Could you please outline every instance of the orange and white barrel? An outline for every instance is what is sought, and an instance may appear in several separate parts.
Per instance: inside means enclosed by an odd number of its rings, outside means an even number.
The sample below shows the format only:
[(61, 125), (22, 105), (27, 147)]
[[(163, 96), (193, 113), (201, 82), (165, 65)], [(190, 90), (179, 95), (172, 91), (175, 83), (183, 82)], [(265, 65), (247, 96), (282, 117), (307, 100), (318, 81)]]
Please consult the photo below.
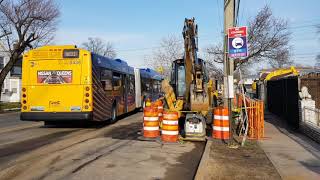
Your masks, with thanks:
[(218, 107), (214, 109), (214, 118), (212, 128), (212, 137), (216, 139), (222, 139), (226, 140), (230, 138), (229, 135), (229, 116), (228, 109), (223, 107)]
[(163, 119), (163, 104), (161, 100), (158, 100), (157, 103), (158, 113), (159, 121), (161, 122)]
[(179, 131), (178, 114), (177, 112), (164, 112), (163, 114), (162, 127), (161, 134), (161, 138), (163, 142), (177, 142), (178, 140)]
[(158, 109), (154, 107), (146, 107), (145, 106), (144, 111), (143, 132), (143, 136), (147, 138), (155, 138), (160, 136), (159, 124)]

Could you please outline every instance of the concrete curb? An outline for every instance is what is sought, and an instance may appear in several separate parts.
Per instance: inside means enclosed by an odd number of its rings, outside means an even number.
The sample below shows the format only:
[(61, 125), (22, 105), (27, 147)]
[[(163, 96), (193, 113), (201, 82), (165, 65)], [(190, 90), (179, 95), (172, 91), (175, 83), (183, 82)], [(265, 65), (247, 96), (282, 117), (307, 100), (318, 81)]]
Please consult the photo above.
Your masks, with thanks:
[(212, 145), (212, 141), (208, 140), (206, 143), (206, 145), (205, 150), (203, 154), (200, 162), (194, 179), (197, 180), (206, 180), (208, 175), (208, 171), (209, 171), (207, 167), (208, 164), (210, 149)]

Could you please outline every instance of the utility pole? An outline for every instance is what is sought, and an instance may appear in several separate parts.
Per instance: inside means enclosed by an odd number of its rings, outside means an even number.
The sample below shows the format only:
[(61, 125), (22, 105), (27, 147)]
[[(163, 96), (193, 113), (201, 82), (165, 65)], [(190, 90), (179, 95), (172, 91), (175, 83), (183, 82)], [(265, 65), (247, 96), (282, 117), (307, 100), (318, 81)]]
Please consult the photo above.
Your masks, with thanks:
[(232, 126), (232, 100), (231, 98), (233, 94), (233, 88), (232, 84), (232, 83), (234, 83), (229, 81), (233, 81), (233, 75), (234, 67), (233, 60), (228, 58), (228, 29), (235, 26), (235, 0), (224, 0), (224, 108), (228, 108), (229, 114), (229, 123), (230, 141), (228, 142), (231, 142), (233, 137)]

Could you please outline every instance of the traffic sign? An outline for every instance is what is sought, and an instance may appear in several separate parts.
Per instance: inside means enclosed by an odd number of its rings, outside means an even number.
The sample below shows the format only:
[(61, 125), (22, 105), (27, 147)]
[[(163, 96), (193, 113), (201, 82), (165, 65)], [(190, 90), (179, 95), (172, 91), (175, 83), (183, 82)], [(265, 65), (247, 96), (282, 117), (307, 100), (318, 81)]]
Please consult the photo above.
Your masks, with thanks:
[(228, 53), (229, 57), (234, 58), (242, 57), (246, 57), (248, 56), (247, 37), (247, 27), (245, 26), (241, 27), (237, 27), (229, 28), (228, 31)]

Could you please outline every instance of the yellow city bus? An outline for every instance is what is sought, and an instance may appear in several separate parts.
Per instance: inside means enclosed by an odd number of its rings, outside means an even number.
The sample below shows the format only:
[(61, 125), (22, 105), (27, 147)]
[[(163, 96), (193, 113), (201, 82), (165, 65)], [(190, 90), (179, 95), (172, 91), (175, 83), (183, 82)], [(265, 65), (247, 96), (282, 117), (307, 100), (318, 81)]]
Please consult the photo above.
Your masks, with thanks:
[(75, 46), (45, 46), (30, 51), (23, 55), (22, 74), (21, 120), (32, 121), (44, 121), (47, 123), (58, 121), (71, 120), (87, 120), (102, 121), (107, 120), (116, 121), (116, 117), (122, 114), (136, 110), (135, 93), (135, 73), (133, 68), (128, 66), (126, 62), (119, 59), (114, 60), (101, 56), (95, 54), (83, 49), (80, 49)]

